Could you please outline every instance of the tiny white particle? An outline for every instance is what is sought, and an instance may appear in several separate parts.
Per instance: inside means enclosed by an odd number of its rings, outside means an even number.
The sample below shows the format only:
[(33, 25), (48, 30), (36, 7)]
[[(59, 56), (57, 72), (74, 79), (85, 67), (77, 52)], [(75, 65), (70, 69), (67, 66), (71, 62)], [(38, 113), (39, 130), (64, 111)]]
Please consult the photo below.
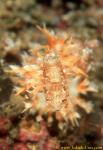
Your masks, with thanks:
[(66, 73), (66, 69), (63, 69), (63, 72)]

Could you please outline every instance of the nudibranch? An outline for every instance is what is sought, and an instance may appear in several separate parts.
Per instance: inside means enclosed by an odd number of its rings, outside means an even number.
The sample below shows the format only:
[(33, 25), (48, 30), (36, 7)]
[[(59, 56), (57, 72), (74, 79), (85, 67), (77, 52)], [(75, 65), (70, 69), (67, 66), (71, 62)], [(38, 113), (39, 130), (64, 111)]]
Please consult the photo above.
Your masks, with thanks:
[(12, 65), (10, 67), (12, 71), (18, 78), (16, 82), (16, 95), (28, 93), (32, 95), (31, 97), (32, 101), (30, 107), (36, 109), (40, 109), (45, 112), (55, 112), (60, 114), (65, 121), (69, 120), (73, 125), (78, 124), (78, 119), (80, 118), (80, 114), (77, 110), (77, 106), (81, 107), (83, 109), (89, 114), (92, 110), (93, 104), (89, 101), (83, 100), (80, 95), (81, 94), (85, 94), (89, 91), (93, 90), (88, 79), (88, 60), (90, 53), (91, 50), (83, 45), (81, 42), (70, 37), (71, 38), (65, 37), (59, 37), (54, 34), (55, 33), (49, 32), (46, 28), (42, 28), (38, 27), (41, 32), (45, 35), (47, 40), (47, 44), (43, 45), (35, 44), (35, 48), (32, 50), (30, 50), (30, 54), (24, 54), (22, 58), (23, 62), (22, 61), (22, 66)]

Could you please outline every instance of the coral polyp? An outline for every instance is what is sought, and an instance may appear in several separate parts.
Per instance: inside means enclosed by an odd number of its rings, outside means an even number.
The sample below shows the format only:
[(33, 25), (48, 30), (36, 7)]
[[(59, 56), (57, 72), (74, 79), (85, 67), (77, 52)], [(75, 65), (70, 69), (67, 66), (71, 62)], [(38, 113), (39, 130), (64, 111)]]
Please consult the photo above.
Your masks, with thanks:
[(35, 48), (32, 50), (30, 50), (30, 54), (24, 54), (22, 58), (23, 61), (22, 66), (11, 65), (10, 67), (12, 72), (16, 77), (17, 75), (16, 88), (16, 95), (23, 94), (27, 94), (31, 95), (31, 101), (32, 105), (30, 107), (35, 109), (39, 109), (43, 112), (54, 112), (59, 113), (64, 120), (70, 120), (73, 125), (78, 124), (78, 123), (77, 119), (81, 117), (76, 108), (78, 106), (85, 110), (89, 114), (92, 110), (92, 104), (91, 102), (87, 102), (80, 97), (80, 94), (86, 94), (87, 92), (92, 90), (88, 78), (88, 59), (90, 54), (89, 53), (90, 49), (86, 47), (79, 41), (73, 38), (68, 38), (67, 35), (60, 37), (56, 36), (54, 33), (50, 32), (45, 28), (42, 28), (38, 27), (41, 32), (46, 36), (47, 40), (47, 44), (45, 45), (35, 45)]

